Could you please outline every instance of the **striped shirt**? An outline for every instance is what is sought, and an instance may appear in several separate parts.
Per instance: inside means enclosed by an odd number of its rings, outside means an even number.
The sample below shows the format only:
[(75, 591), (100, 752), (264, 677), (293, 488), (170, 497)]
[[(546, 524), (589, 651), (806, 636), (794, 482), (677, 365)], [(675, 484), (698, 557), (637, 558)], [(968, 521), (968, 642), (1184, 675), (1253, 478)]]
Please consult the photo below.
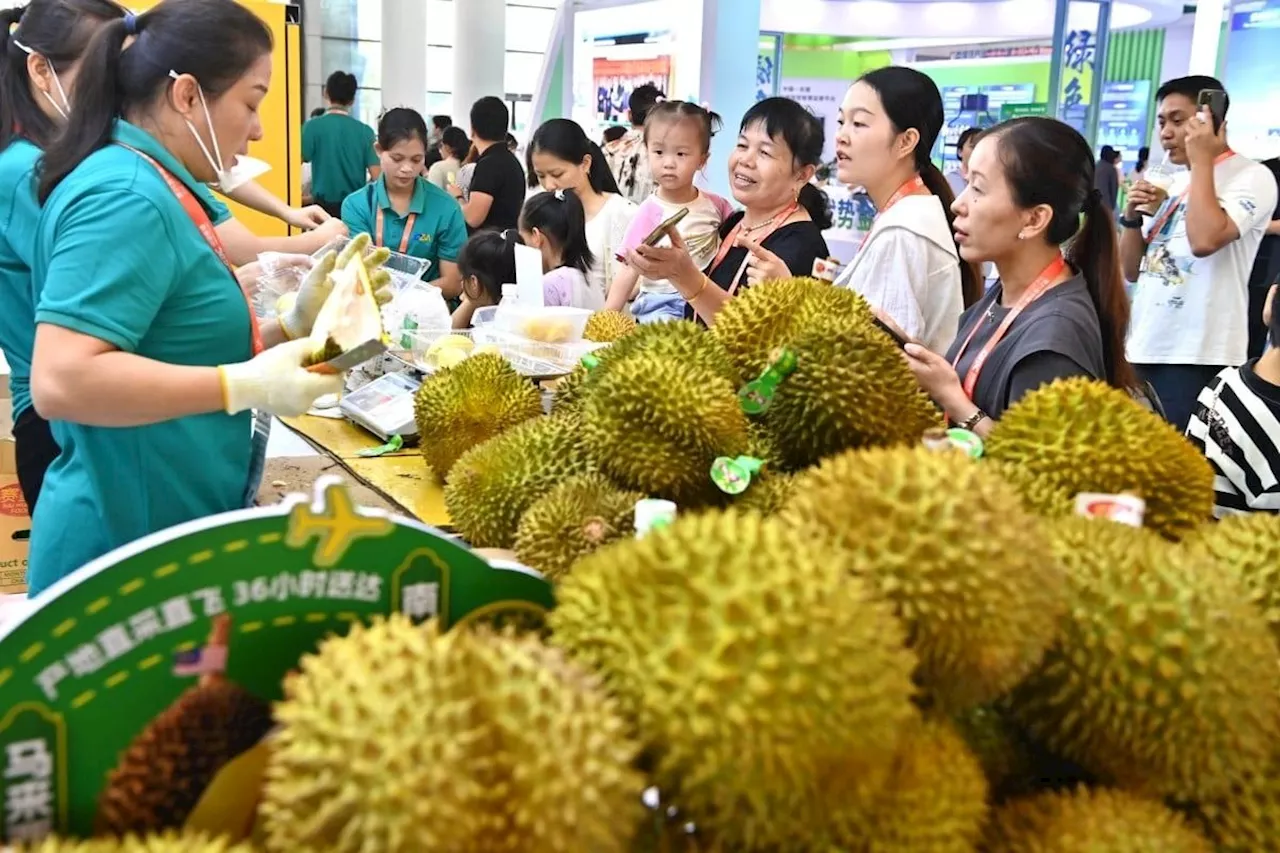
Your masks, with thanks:
[(1280, 513), (1280, 387), (1261, 379), (1255, 372), (1256, 359), (1239, 368), (1228, 368), (1219, 373), (1200, 394), (1186, 432), (1188, 439), (1202, 451), (1215, 470), (1215, 518), (1257, 512)]

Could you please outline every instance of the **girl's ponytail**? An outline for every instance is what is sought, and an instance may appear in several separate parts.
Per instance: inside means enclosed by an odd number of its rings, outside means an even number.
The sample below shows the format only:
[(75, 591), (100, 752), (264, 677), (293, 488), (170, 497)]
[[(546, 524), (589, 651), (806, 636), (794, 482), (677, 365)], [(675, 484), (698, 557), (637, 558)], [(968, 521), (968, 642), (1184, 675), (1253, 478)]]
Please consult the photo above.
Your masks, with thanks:
[(1100, 191), (1094, 189), (1089, 192), (1083, 207), (1083, 219), (1078, 233), (1068, 244), (1064, 253), (1068, 262), (1083, 275), (1099, 318), (1108, 382), (1114, 387), (1128, 391), (1138, 388), (1138, 379), (1125, 354), (1125, 339), (1129, 323), (1130, 307), (1120, 264), (1116, 225), (1110, 209), (1104, 204)]
[(596, 259), (588, 244), (585, 229), (586, 217), (582, 202), (572, 190), (556, 190), (537, 194), (526, 201), (520, 217), (521, 230), (527, 232), (538, 230), (552, 241), (561, 254), (562, 265), (579, 269), (585, 276)]

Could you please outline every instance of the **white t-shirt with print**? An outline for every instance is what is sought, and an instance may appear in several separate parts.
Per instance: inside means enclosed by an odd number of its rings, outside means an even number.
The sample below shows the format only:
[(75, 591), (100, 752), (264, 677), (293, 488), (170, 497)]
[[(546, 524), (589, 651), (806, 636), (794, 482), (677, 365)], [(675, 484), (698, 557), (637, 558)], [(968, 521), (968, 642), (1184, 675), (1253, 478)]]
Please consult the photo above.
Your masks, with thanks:
[[(1215, 166), (1214, 177), (1219, 204), (1238, 228), (1241, 237), (1207, 258), (1195, 258), (1187, 237), (1183, 197), (1191, 181), (1190, 171), (1178, 175), (1161, 210), (1143, 229), (1150, 242), (1132, 298), (1132, 312), (1127, 344), (1127, 358), (1134, 364), (1216, 365), (1237, 366), (1248, 360), (1248, 280), (1261, 240), (1277, 202), (1277, 184), (1269, 169), (1241, 155), (1233, 155)], [(1166, 216), (1167, 209), (1176, 204), (1173, 214)], [(1150, 233), (1159, 224), (1159, 233)]]
[(587, 243), (595, 259), (587, 275), (587, 284), (605, 298), (621, 264), (616, 257), (622, 246), (625, 235), (637, 210), (637, 205), (625, 197), (610, 193), (605, 204), (596, 215), (587, 221), (585, 227)]

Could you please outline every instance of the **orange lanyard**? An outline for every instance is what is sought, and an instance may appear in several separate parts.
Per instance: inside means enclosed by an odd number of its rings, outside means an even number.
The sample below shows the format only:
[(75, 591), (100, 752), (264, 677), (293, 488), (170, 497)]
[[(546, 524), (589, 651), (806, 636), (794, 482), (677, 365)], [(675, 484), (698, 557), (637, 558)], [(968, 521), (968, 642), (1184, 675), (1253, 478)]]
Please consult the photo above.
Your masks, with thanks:
[[(401, 254), (407, 254), (410, 239), (416, 221), (417, 213), (411, 213), (407, 219), (398, 251)], [(384, 247), (384, 211), (380, 206), (375, 213), (375, 247)]]
[(253, 306), (251, 296), (240, 282), (235, 265), (231, 262), (210, 218), (202, 205), (188, 187), (156, 160), (144, 152), (122, 143), (115, 143), (133, 152), (148, 162), (156, 169), (211, 249), (228, 270), (245, 300), (249, 315), (253, 354), (258, 355), (264, 348), (261, 332)]
[(876, 220), (904, 198), (911, 195), (925, 195), (929, 194), (922, 177), (918, 174), (906, 182), (892, 195), (883, 208), (878, 211), (872, 223), (872, 227), (864, 236), (859, 244), (858, 253), (862, 251), (872, 234)]
[[(1174, 198), (1154, 223), (1149, 231), (1146, 240), (1148, 244), (1159, 234), (1179, 208), (1183, 206), (1189, 198), (1190, 187), (1185, 192)], [(1235, 151), (1228, 149), (1214, 159), (1215, 167), (1233, 156)]]
[[(712, 264), (708, 269), (713, 272), (723, 261), (730, 250), (734, 247), (745, 222), (745, 213), (743, 217), (735, 226), (723, 241)], [(795, 200), (772, 219), (767, 231), (756, 240), (761, 246), (768, 238), (787, 222), (799, 207), (799, 203)], [(734, 295), (751, 258), (751, 252), (747, 251), (746, 256), (730, 284), (728, 291), (729, 295)]]
[[(1065, 259), (1060, 253), (1031, 284), (1015, 306), (1009, 312), (977, 355), (966, 373), (963, 383), (964, 394), (972, 401), (979, 376), (996, 345), (1001, 341), (1014, 321), (1026, 307), (1042, 296), (1057, 284), (1055, 280), (1065, 268)], [(983, 318), (979, 317), (969, 334), (957, 352), (952, 364), (953, 368), (957, 368), (963, 355), (981, 327)]]

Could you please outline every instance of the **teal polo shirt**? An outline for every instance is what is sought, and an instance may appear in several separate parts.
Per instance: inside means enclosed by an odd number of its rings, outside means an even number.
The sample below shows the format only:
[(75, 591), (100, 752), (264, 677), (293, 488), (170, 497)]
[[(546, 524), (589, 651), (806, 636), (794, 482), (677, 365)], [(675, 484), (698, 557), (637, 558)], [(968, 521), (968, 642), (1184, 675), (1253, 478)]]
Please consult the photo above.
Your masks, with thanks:
[(40, 213), (36, 184), (36, 166), (42, 151), (27, 140), (15, 139), (0, 154), (0, 307), (0, 345), (10, 366), (10, 385), (14, 421), (31, 406), (29, 383), (31, 357), (34, 341), (34, 303), (31, 268)]
[[(84, 160), (56, 189), (41, 212), (33, 265), (38, 323), (60, 326), (104, 341), (121, 350), (167, 364), (209, 367), (244, 361), (252, 356), (250, 309), (233, 276), (216, 256), (156, 169), (133, 151), (110, 143)], [(138, 427), (106, 428), (58, 421), (51, 425), (62, 452), (47, 473), (33, 523), (28, 580), (33, 595), (109, 551), (166, 528), (242, 507), (251, 462), (251, 415), (215, 412)], [(197, 181), (155, 138), (139, 128), (119, 120), (113, 138), (155, 158), (201, 199), (207, 198)]]
[[(10, 387), (14, 422), (32, 405), (30, 390), (30, 371), (35, 329), (35, 311), (31, 271), (40, 211), (37, 195), (37, 164), (42, 154), (40, 149), (26, 139), (16, 139), (0, 155), (0, 304), (5, 307), (0, 313), (0, 346), (10, 366)], [(228, 207), (214, 197), (207, 187), (200, 185), (201, 193), (210, 209), (212, 221), (218, 226), (232, 217)]]
[(380, 163), (374, 148), (375, 134), (369, 126), (344, 113), (332, 111), (305, 122), (302, 132), (302, 160), (311, 164), (312, 196), (317, 200), (338, 205), (351, 193), (368, 183), (367, 169)]
[(377, 238), (376, 228), (377, 210), (383, 210), (384, 233), (380, 244), (399, 252), (410, 216), (415, 216), (406, 254), (431, 261), (431, 266), (423, 277), (427, 282), (440, 278), (440, 262), (455, 262), (467, 238), (466, 224), (459, 203), (448, 193), (421, 177), (417, 178), (408, 210), (403, 216), (394, 210), (387, 192), (384, 176), (348, 196), (342, 204), (341, 217), (351, 234), (369, 233)]

